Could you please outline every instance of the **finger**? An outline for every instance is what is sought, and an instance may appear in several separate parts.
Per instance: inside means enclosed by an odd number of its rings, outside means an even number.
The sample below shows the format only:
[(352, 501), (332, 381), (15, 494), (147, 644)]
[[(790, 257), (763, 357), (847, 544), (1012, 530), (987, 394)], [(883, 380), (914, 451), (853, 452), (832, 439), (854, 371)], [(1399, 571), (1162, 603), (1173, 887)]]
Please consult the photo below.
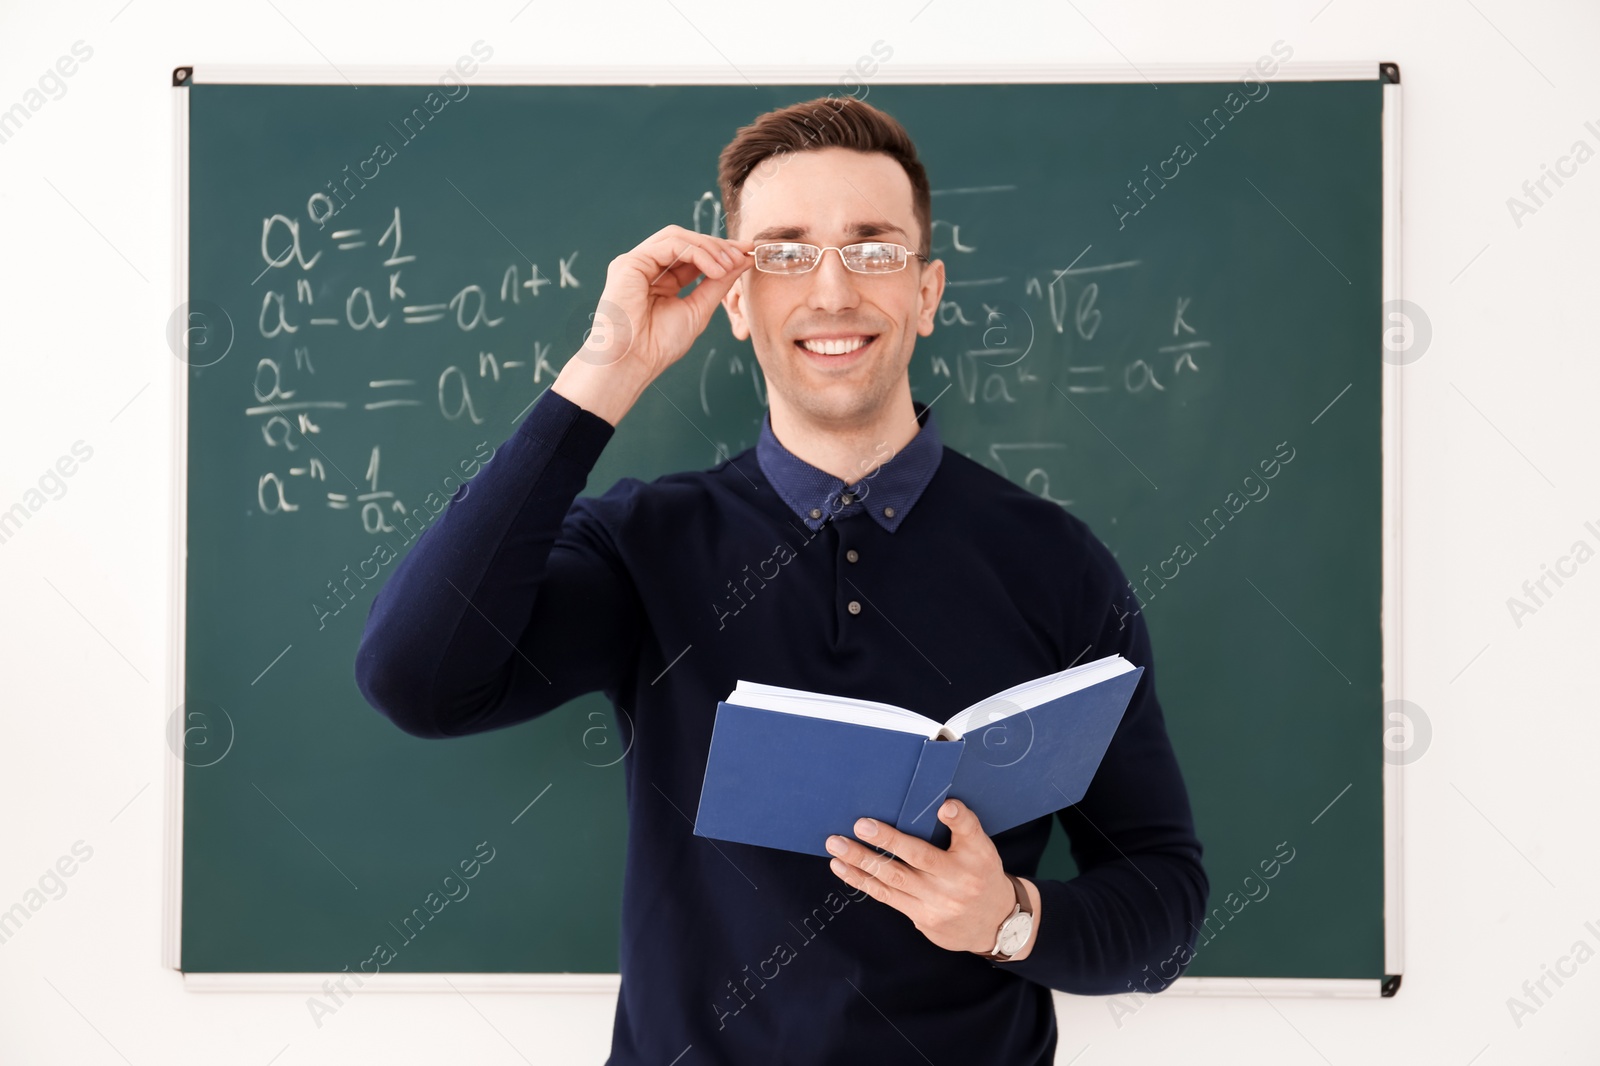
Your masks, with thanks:
[(702, 273), (709, 278), (721, 278), (732, 268), (731, 264), (718, 256), (703, 244), (673, 236), (650, 248), (648, 258), (658, 268), (649, 278), (651, 290), (675, 295)]
[[(739, 244), (712, 235), (697, 233), (673, 226), (670, 231), (651, 243), (652, 252), (659, 258), (663, 250), (667, 250), (668, 261), (662, 266), (684, 262), (694, 262), (699, 264), (703, 270), (707, 263), (716, 263), (724, 267), (733, 267), (742, 259), (748, 258)], [(707, 254), (697, 256), (692, 249), (697, 249)], [(704, 271), (710, 276), (716, 276), (709, 271)]]
[(880, 880), (888, 886), (915, 898), (924, 898), (928, 892), (926, 877), (922, 872), (893, 855), (881, 853), (843, 836), (830, 836), (826, 848), (840, 860)]
[[(879, 820), (871, 819), (859, 819), (855, 827), (858, 837), (867, 844), (888, 850), (917, 870), (933, 872), (949, 859), (947, 852), (918, 837), (903, 832)], [(863, 832), (869, 826), (875, 829), (870, 835)]]
[(675, 294), (686, 286), (710, 264), (706, 257), (696, 258), (696, 245), (673, 234), (648, 239), (613, 262), (614, 267), (630, 270), (643, 280), (648, 291), (655, 294)]
[(896, 888), (879, 877), (839, 858), (830, 860), (831, 871), (847, 884), (866, 893), (875, 899), (915, 919), (915, 912), (920, 913), (920, 901), (905, 891)]
[(752, 256), (750, 251), (755, 246), (752, 240), (734, 240), (706, 234), (692, 233), (684, 231), (683, 238), (694, 243), (710, 252), (719, 262), (728, 267), (738, 269), (751, 262)]
[(735, 259), (753, 247), (755, 242), (749, 239), (736, 239), (697, 232), (675, 225), (670, 225), (652, 236), (651, 240), (674, 237), (697, 243), (714, 250), (728, 251)]

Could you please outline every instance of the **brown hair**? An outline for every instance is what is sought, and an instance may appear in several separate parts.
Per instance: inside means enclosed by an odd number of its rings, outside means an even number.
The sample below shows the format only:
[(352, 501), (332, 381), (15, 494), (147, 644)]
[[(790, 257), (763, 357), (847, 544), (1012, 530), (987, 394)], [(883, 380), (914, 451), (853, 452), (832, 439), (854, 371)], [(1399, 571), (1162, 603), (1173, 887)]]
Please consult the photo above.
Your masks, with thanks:
[(760, 115), (752, 124), (740, 128), (720, 154), (718, 180), (729, 234), (737, 225), (742, 187), (760, 165), (776, 156), (836, 146), (862, 152), (884, 153), (898, 161), (910, 179), (915, 220), (920, 228), (920, 247), (912, 250), (931, 256), (931, 194), (928, 179), (909, 134), (897, 120), (875, 107), (853, 97), (838, 98), (829, 96), (798, 103)]

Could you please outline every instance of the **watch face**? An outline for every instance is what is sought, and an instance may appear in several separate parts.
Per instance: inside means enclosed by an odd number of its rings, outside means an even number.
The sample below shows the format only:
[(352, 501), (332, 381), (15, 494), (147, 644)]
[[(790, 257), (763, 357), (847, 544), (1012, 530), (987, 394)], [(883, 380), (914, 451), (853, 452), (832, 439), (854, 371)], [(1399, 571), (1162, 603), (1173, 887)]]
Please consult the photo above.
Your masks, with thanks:
[(1005, 922), (998, 937), (1000, 953), (1012, 955), (1020, 951), (1027, 941), (1031, 933), (1032, 916), (1028, 914), (1018, 914)]

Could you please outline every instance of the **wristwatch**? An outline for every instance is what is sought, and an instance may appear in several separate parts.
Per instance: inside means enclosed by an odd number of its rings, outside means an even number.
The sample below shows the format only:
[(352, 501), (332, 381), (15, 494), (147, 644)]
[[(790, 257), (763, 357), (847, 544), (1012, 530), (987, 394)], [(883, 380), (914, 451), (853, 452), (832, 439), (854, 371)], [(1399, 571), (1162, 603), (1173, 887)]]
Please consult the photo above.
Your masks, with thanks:
[(995, 946), (990, 953), (977, 953), (980, 957), (994, 961), (1010, 961), (1028, 942), (1033, 928), (1033, 916), (1028, 895), (1020, 879), (1007, 872), (1007, 877), (1011, 880), (1016, 894), (1016, 905), (1011, 915), (1002, 922), (998, 929)]

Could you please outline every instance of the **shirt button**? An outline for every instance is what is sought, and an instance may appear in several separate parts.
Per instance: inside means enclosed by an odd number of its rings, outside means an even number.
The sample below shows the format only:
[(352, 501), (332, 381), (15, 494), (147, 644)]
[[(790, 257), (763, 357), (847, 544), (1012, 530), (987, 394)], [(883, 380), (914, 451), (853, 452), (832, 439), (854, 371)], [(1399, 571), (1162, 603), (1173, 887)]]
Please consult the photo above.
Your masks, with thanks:
[(853, 600), (848, 603), (847, 608), (849, 612), (853, 615), (859, 614), (861, 610), (861, 604), (857, 601)]
[(854, 498), (852, 495), (847, 493), (841, 496), (840, 500), (842, 504), (847, 505), (853, 502)]
[(812, 519), (817, 519), (822, 516), (822, 512), (820, 508), (814, 508), (808, 513)]
[(883, 515), (887, 518), (893, 518), (895, 513), (894, 507), (890, 506), (883, 507)]
[(846, 552), (847, 561), (853, 563), (858, 562), (859, 554), (856, 550), (852, 549)]

